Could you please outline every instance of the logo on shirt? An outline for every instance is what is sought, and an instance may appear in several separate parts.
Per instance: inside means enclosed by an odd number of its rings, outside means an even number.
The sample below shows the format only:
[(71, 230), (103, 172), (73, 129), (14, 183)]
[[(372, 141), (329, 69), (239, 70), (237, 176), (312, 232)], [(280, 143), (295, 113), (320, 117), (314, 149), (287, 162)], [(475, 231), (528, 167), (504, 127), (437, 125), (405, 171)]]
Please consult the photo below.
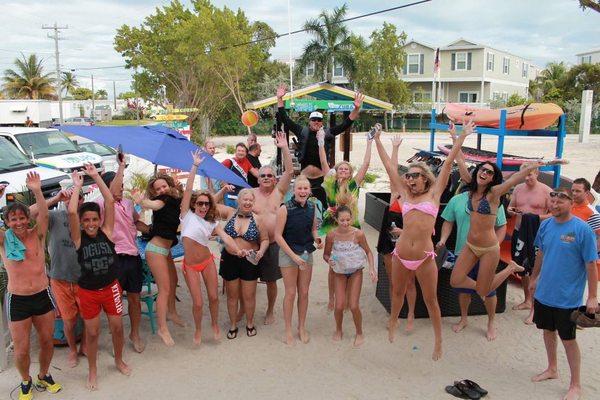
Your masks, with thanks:
[(565, 243), (571, 243), (575, 242), (576, 237), (574, 232), (570, 232), (560, 236), (560, 240)]

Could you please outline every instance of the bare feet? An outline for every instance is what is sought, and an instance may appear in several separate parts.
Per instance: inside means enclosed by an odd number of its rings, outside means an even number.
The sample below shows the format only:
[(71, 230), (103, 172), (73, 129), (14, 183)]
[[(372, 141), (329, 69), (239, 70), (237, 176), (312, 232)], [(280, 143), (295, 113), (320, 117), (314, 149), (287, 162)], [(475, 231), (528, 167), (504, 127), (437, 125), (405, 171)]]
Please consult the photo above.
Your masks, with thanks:
[(264, 325), (270, 325), (274, 323), (275, 322), (275, 318), (273, 313), (268, 313), (265, 317)]
[(341, 341), (343, 337), (343, 333), (340, 329), (340, 331), (336, 330), (332, 338), (335, 341)]
[(513, 274), (514, 273), (522, 272), (525, 270), (524, 268), (513, 261), (512, 261), (508, 264), (508, 268), (510, 268)]
[(456, 333), (458, 333), (464, 329), (468, 324), (468, 322), (466, 318), (461, 318), (460, 321), (452, 326), (452, 330)]
[(298, 331), (298, 335), (302, 343), (306, 344), (310, 341), (310, 337), (308, 331), (307, 332), (305, 328), (299, 328)]
[(69, 351), (68, 357), (67, 359), (67, 363), (70, 368), (73, 368), (77, 366), (78, 364), (78, 357), (77, 352)]
[(497, 332), (496, 327), (494, 322), (488, 322), (488, 327), (486, 337), (488, 341), (492, 341), (496, 339), (497, 335)]
[(134, 349), (137, 353), (141, 353), (144, 351), (145, 347), (145, 342), (138, 336), (134, 336), (130, 335), (129, 337), (131, 342)]
[(131, 368), (122, 360), (118, 361), (115, 361), (115, 364), (117, 368), (123, 375), (130, 376), (131, 372)]
[(436, 342), (434, 346), (434, 350), (432, 354), (432, 360), (434, 361), (438, 361), (442, 356), (442, 346), (441, 342)]
[(171, 336), (169, 331), (168, 330), (164, 330), (164, 331), (159, 329), (157, 333), (157, 334), (163, 341), (165, 345), (170, 347), (175, 345), (174, 341)]
[(283, 341), (288, 345), (293, 345), (295, 344), (295, 340), (293, 335), (291, 331), (287, 331), (285, 335)]
[(201, 332), (200, 330), (196, 330), (194, 334), (193, 341), (194, 345), (198, 346), (200, 345), (202, 340), (201, 337)]
[(360, 347), (364, 342), (364, 336), (361, 334), (357, 334), (354, 341), (354, 347)]
[(563, 398), (563, 400), (576, 400), (581, 398), (582, 392), (581, 387), (570, 387), (567, 393)]
[(413, 331), (414, 327), (414, 314), (409, 314), (407, 317), (407, 324), (405, 328), (405, 332), (409, 333)]
[(89, 372), (87, 381), (86, 385), (86, 388), (91, 391), (94, 391), (98, 390), (97, 377), (96, 373)]
[(186, 325), (185, 321), (177, 314), (175, 313), (170, 313), (172, 314), (167, 314), (167, 320), (172, 322), (177, 325), (181, 327), (185, 327)]
[(218, 342), (219, 341), (221, 340), (221, 333), (220, 328), (218, 324), (212, 324), (213, 336), (214, 340)]
[(390, 343), (393, 343), (395, 339), (395, 336), (397, 328), (398, 322), (396, 321), (390, 320), (388, 323), (388, 339)]
[(533, 323), (533, 316), (531, 313), (528, 317), (523, 320), (523, 322), (527, 325), (533, 325), (534, 321)]
[(559, 376), (558, 371), (554, 370), (547, 369), (541, 373), (532, 377), (531, 380), (533, 382), (540, 382), (546, 380), (553, 379), (557, 379)]
[(512, 307), (512, 310), (527, 310), (531, 309), (531, 302), (525, 301), (521, 303)]

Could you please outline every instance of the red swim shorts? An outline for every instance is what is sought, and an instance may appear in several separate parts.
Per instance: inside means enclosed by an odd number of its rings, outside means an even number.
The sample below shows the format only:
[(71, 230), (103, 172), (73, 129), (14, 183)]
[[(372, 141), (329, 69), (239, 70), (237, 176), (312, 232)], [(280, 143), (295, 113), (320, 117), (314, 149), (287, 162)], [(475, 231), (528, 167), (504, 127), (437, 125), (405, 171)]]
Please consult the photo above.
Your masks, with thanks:
[(122, 290), (117, 279), (105, 287), (98, 290), (90, 290), (79, 287), (78, 290), (77, 295), (79, 302), (81, 316), (84, 320), (88, 319), (92, 319), (98, 316), (102, 309), (108, 315), (118, 316), (122, 314), (123, 307), (122, 300)]

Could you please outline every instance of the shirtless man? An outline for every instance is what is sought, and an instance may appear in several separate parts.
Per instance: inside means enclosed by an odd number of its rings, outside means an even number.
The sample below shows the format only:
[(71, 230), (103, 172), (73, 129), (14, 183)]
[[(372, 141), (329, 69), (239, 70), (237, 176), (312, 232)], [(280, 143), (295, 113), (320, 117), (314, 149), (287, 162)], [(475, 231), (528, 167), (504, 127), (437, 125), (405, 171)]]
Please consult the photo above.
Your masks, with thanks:
[[(296, 152), (302, 169), (302, 174), (308, 178), (311, 185), (311, 190), (314, 197), (321, 201), (323, 207), (326, 208), (326, 199), (325, 190), (320, 186), (323, 182), (323, 173), (321, 169), (316, 133), (323, 127), (323, 115), (319, 112), (311, 112), (308, 126), (304, 127), (296, 123), (290, 119), (285, 110), (283, 97), (286, 95), (286, 88), (283, 84), (278, 87), (276, 94), (278, 103), (278, 112), (280, 119), (298, 139), (298, 148)], [(363, 101), (365, 96), (359, 92), (355, 92), (354, 108), (347, 118), (340, 124), (330, 128), (325, 128), (326, 135), (325, 142), (326, 151), (329, 152), (330, 143), (335, 140), (335, 136), (340, 134), (350, 127), (354, 121), (358, 118)]]
[[(4, 209), (4, 218), (8, 231), (0, 231), (0, 254), (8, 275), (7, 300), (7, 311), (10, 332), (14, 343), (14, 357), (16, 366), (22, 378), (20, 386), (19, 400), (30, 400), (33, 396), (33, 383), (30, 374), (30, 337), (32, 324), (36, 331), (40, 347), (39, 360), (39, 373), (34, 384), (39, 388), (48, 390), (51, 394), (61, 390), (61, 385), (55, 382), (48, 371), (53, 354), (54, 312), (54, 301), (51, 294), (45, 268), (45, 242), (48, 229), (48, 210), (41, 188), (41, 178), (35, 171), (27, 174), (26, 185), (33, 193), (38, 204), (36, 224), (30, 229), (29, 209), (21, 203), (14, 203)], [(0, 197), (4, 193), (5, 186), (1, 186)]]
[[(552, 216), (549, 212), (550, 206), (550, 192), (553, 190), (548, 186), (538, 181), (539, 170), (535, 169), (530, 172), (525, 179), (525, 182), (515, 186), (507, 211), (508, 216), (516, 215), (515, 227), (512, 235), (513, 239), (511, 245), (511, 255), (514, 257), (520, 243), (517, 241), (521, 224), (522, 215), (529, 213), (537, 215), (543, 220)], [(524, 293), (524, 302), (514, 306), (512, 310), (521, 310), (532, 309), (533, 301), (533, 294), (529, 290), (530, 277), (533, 269), (534, 260), (529, 260), (522, 265), (526, 269), (521, 273), (517, 273), (522, 277), (521, 281)], [(525, 319), (525, 323), (529, 324), (533, 324), (533, 315), (531, 314)]]
[(279, 132), (276, 136), (276, 146), (281, 149), (284, 172), (277, 183), (274, 169), (269, 165), (262, 166), (259, 170), (258, 179), (259, 186), (253, 190), (255, 195), (255, 201), (253, 211), (262, 219), (262, 225), (268, 232), (270, 245), (259, 263), (261, 281), (266, 282), (268, 305), (265, 320), (265, 325), (272, 324), (274, 320), (274, 306), (277, 295), (277, 280), (282, 277), (278, 263), (279, 249), (274, 236), (276, 214), (288, 189), (293, 176), (293, 165), (287, 142), (285, 132)]

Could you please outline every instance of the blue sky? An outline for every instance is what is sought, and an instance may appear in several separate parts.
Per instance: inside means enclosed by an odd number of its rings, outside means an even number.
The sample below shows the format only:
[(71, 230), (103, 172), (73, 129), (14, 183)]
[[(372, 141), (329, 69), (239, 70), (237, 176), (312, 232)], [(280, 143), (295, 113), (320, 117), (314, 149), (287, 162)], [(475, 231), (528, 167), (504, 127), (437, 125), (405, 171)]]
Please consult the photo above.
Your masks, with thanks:
[[(589, 10), (582, 11), (575, 0), (434, 0), (428, 3), (350, 22), (348, 26), (355, 33), (367, 36), (385, 21), (395, 24), (399, 30), (405, 31), (408, 37), (435, 45), (445, 45), (461, 37), (523, 56), (542, 67), (549, 61), (575, 62), (575, 54), (600, 47), (600, 14)], [(113, 48), (113, 40), (117, 28), (124, 24), (139, 26), (146, 16), (169, 1), (149, 0), (56, 0), (52, 1), (26, 0), (0, 0), (2, 7), (0, 18), (0, 70), (8, 68), (20, 52), (28, 53), (35, 52), (44, 59), (47, 69), (54, 69), (54, 43), (46, 37), (47, 31), (41, 29), (42, 24), (51, 24), (55, 21), (70, 28), (63, 33), (64, 40), (60, 41), (62, 69), (123, 65), (123, 59)], [(288, 28), (287, 1), (281, 0), (212, 0), (215, 5), (243, 9), (249, 18), (266, 22), (278, 33), (286, 32)], [(316, 17), (321, 10), (340, 6), (343, 1), (315, 0), (290, 0), (292, 12), (292, 29), (299, 29), (306, 19)], [(122, 68), (93, 71), (96, 88), (105, 88), (112, 94), (112, 80), (116, 80), (117, 93), (129, 89), (130, 72)], [(348, 0), (349, 17), (408, 3), (411, 1)], [(288, 58), (288, 37), (279, 38), (272, 54), (274, 58)], [(306, 34), (294, 35), (292, 50), (294, 57), (301, 54), (303, 44), (309, 39)], [(84, 87), (89, 85), (91, 71), (80, 70), (75, 73)]]

